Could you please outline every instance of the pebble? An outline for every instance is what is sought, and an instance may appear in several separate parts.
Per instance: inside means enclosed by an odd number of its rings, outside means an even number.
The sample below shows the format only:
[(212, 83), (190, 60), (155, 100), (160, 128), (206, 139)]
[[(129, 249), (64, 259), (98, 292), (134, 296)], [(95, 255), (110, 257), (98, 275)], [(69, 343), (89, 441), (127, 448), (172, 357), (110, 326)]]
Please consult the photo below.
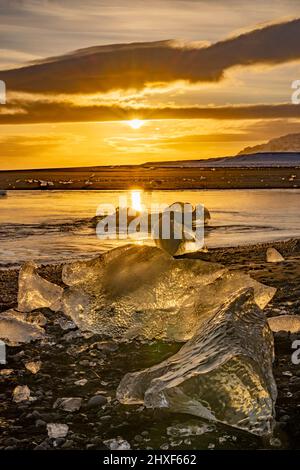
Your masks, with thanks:
[(86, 379), (81, 379), (74, 382), (74, 384), (78, 386), (82, 386), (87, 385), (85, 384), (89, 381)]
[(40, 419), (38, 419), (37, 421), (36, 419), (35, 426), (38, 427), (45, 427), (47, 423), (44, 421)]
[(281, 416), (279, 420), (280, 422), (285, 423), (289, 421), (290, 420), (290, 416), (286, 414), (282, 416)]
[(107, 398), (101, 395), (96, 395), (89, 399), (87, 406), (89, 408), (99, 407), (105, 405), (107, 402)]
[(81, 360), (79, 363), (79, 365), (86, 367), (89, 366), (89, 361), (87, 360)]
[(112, 342), (105, 341), (103, 342), (94, 343), (96, 344), (93, 346), (96, 346), (98, 350), (99, 350), (103, 352), (114, 352), (118, 349), (118, 345), (117, 344)]
[(282, 445), (282, 444), (279, 438), (275, 438), (274, 437), (270, 438), (270, 442), (269, 440), (271, 446), (274, 447), (281, 447)]
[(77, 331), (70, 331), (70, 332), (65, 334), (62, 339), (65, 341), (70, 342), (74, 341), (73, 340), (81, 337), (81, 331), (79, 330), (75, 330)]
[(47, 440), (44, 441), (35, 447), (34, 446), (34, 450), (47, 450), (51, 448)]
[(62, 446), (60, 447), (63, 449), (71, 449), (74, 445), (74, 441), (70, 440), (66, 440)]

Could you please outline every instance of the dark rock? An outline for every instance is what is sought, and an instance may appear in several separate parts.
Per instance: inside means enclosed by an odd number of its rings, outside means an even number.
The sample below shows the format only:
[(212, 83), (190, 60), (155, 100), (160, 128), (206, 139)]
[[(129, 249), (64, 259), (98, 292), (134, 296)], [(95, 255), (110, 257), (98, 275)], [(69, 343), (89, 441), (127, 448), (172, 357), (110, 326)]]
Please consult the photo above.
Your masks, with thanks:
[(64, 449), (71, 449), (74, 445), (74, 441), (72, 440), (67, 440), (62, 444), (61, 448)]
[(35, 426), (38, 427), (45, 427), (47, 423), (44, 421), (40, 419), (37, 419), (35, 423)]
[(103, 341), (105, 342), (100, 342), (96, 343), (96, 345), (97, 349), (103, 352), (107, 353), (114, 352), (118, 349), (118, 345), (115, 343), (107, 341)]
[(282, 416), (281, 416), (279, 420), (281, 423), (285, 423), (289, 421), (290, 420), (290, 416), (286, 414)]
[(89, 408), (93, 408), (102, 406), (106, 404), (107, 402), (107, 398), (101, 395), (96, 395), (89, 399), (89, 400), (87, 404), (88, 409)]
[(51, 447), (48, 442), (48, 440), (46, 440), (44, 441), (35, 447), (34, 446), (34, 450), (49, 450)]
[(281, 341), (288, 341), (289, 339), (289, 333), (284, 331), (278, 331), (280, 332), (275, 332), (274, 335), (275, 339)]

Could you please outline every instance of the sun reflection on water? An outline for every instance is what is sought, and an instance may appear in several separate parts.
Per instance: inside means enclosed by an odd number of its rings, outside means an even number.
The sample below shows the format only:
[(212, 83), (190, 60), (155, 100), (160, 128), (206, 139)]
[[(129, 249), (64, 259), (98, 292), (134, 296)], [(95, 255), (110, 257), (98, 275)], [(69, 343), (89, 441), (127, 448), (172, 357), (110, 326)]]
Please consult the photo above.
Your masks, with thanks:
[(137, 211), (141, 212), (142, 210), (142, 197), (141, 199), (142, 191), (140, 190), (131, 190), (131, 207)]

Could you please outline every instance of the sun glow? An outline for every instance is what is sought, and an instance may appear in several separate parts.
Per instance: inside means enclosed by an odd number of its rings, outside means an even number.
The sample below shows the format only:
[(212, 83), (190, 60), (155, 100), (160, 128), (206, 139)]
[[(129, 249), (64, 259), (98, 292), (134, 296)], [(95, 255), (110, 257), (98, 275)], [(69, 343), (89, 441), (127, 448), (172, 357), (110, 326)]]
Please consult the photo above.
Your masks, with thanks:
[(133, 119), (129, 121), (128, 122), (129, 126), (133, 129), (140, 129), (144, 123), (144, 121), (139, 119)]
[(134, 210), (138, 211), (142, 211), (141, 195), (141, 191), (139, 190), (132, 190), (131, 193), (131, 206)]

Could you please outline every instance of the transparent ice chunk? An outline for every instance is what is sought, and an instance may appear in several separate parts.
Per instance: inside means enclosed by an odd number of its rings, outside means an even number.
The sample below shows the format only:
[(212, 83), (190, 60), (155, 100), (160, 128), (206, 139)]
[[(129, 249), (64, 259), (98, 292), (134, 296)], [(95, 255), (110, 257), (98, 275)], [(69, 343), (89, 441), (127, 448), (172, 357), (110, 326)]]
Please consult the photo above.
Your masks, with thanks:
[(0, 339), (4, 340), (8, 345), (15, 346), (24, 343), (26, 343), (37, 340), (43, 338), (45, 333), (44, 329), (37, 325), (27, 322), (26, 321), (26, 315), (22, 313), (12, 309), (7, 311), (0, 313)]
[(157, 222), (153, 224), (152, 232), (152, 236), (155, 242), (156, 246), (169, 254), (173, 256), (177, 256), (199, 251), (204, 249), (204, 227), (209, 223), (210, 217), (210, 213), (203, 205), (199, 205), (194, 208), (190, 203), (175, 202), (159, 214)]
[(256, 304), (263, 308), (273, 296), (276, 290), (259, 283), (244, 274), (230, 271), (220, 264), (212, 263), (196, 259), (176, 259), (154, 247), (129, 245), (111, 251), (89, 261), (79, 261), (65, 265), (63, 269), (63, 282), (70, 287), (65, 290), (63, 297), (63, 311), (70, 316), (79, 328), (114, 337), (128, 337), (160, 338), (181, 341), (186, 341), (192, 337), (200, 323), (211, 315), (229, 298), (242, 288), (254, 287)]
[(116, 249), (102, 255), (94, 260), (73, 263), (63, 266), (63, 281), (71, 288), (65, 291), (63, 298), (63, 309), (81, 329), (85, 329), (111, 336), (172, 338), (182, 340), (190, 337), (197, 323), (198, 313), (195, 309), (195, 303), (197, 299), (197, 291), (202, 287), (218, 279), (227, 270), (222, 265), (196, 260), (175, 260), (169, 255), (154, 247), (129, 245), (125, 247)]
[(19, 385), (15, 387), (13, 391), (13, 398), (12, 398), (15, 403), (20, 403), (24, 401), (28, 401), (30, 398), (31, 391), (27, 385), (21, 386)]
[(30, 312), (33, 310), (40, 308), (47, 307), (54, 311), (60, 310), (61, 306), (61, 297), (64, 289), (48, 281), (39, 276), (36, 271), (37, 267), (34, 263), (28, 261), (21, 269), (19, 275), (18, 306), (18, 310), (25, 312)]
[(273, 336), (268, 326), (265, 316), (253, 301), (253, 291), (250, 289), (236, 294), (234, 298), (219, 309), (215, 315), (201, 325), (195, 336), (182, 347), (178, 353), (159, 364), (139, 372), (126, 374), (117, 389), (117, 398), (124, 404), (142, 404), (150, 408), (166, 408), (174, 412), (186, 413), (210, 420), (216, 421), (260, 435), (271, 433), (274, 420), (274, 407), (277, 391), (272, 372), (272, 363), (274, 355)]
[(270, 247), (269, 249), (268, 247), (266, 254), (266, 258), (267, 262), (272, 263), (277, 263), (285, 261), (283, 256), (274, 248)]

